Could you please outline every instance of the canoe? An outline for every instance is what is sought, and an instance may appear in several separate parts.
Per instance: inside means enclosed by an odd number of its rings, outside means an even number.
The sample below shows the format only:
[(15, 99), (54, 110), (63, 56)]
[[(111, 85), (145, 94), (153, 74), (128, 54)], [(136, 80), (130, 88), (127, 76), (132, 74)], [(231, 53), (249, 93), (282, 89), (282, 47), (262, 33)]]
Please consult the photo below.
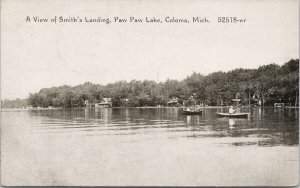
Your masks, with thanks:
[(246, 118), (250, 116), (250, 114), (248, 113), (235, 113), (231, 114), (227, 113), (218, 113), (216, 114), (221, 117), (225, 117), (240, 118)]
[(201, 115), (202, 113), (202, 111), (189, 111), (183, 110), (183, 115)]

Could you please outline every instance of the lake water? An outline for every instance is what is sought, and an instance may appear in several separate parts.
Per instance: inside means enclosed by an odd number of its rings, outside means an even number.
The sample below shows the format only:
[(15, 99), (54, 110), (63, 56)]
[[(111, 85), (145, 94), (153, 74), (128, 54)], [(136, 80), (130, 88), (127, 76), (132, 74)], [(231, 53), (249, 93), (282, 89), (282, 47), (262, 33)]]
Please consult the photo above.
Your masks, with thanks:
[(115, 108), (109, 109), (34, 110), (30, 111), (1, 111), (1, 118), (2, 132), (1, 136), (2, 181), (4, 185), (128, 185), (199, 185), (203, 186), (234, 185), (294, 185), (298, 183), (299, 151), (298, 147), (299, 139), (298, 134), (299, 110), (284, 108), (253, 108), (244, 110), (251, 113), (251, 117), (247, 119), (232, 119), (215, 117), (216, 112), (228, 112), (228, 108), (218, 108), (204, 109), (203, 115), (185, 116), (181, 114), (182, 109), (174, 108)]

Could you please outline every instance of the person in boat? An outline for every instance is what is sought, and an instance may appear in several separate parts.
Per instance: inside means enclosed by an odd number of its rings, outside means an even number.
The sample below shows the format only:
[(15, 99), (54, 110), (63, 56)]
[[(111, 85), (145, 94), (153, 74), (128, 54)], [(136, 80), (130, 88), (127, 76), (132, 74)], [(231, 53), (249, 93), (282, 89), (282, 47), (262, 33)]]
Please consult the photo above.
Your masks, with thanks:
[(230, 106), (229, 109), (229, 114), (233, 114), (235, 111), (233, 108), (233, 106)]

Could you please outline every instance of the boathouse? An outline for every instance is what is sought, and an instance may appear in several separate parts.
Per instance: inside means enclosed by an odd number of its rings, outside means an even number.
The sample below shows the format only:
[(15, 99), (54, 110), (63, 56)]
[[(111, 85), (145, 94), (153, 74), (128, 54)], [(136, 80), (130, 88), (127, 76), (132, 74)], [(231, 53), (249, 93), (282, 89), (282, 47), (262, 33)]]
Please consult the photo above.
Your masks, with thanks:
[(167, 102), (168, 107), (169, 106), (177, 106), (178, 104), (178, 98), (176, 97), (172, 98)]
[(101, 102), (99, 103), (95, 103), (95, 107), (98, 108), (108, 108), (112, 107), (112, 102), (111, 98), (103, 98)]

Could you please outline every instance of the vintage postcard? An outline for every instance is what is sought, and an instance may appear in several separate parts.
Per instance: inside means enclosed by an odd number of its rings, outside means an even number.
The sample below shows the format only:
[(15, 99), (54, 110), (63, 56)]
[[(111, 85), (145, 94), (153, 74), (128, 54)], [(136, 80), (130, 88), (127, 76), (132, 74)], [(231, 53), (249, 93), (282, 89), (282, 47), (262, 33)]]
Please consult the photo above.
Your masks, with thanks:
[(299, 0), (292, 0), (109, 0), (1, 0), (1, 186), (296, 186), (299, 181)]

